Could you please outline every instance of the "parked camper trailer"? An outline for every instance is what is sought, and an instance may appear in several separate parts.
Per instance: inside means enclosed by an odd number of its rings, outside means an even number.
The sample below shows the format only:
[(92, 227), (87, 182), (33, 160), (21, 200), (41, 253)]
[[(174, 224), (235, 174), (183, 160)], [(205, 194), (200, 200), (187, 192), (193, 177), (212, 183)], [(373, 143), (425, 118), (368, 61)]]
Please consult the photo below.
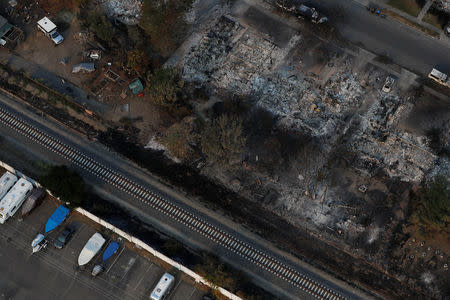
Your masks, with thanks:
[(0, 224), (3, 224), (8, 218), (13, 216), (23, 203), (27, 197), (33, 189), (33, 185), (30, 182), (23, 178), (20, 178), (11, 189), (0, 202)]
[(165, 299), (168, 294), (169, 294), (172, 287), (175, 281), (175, 277), (168, 273), (165, 273), (161, 278), (156, 286), (152, 292), (151, 295), (150, 299), (155, 300), (160, 300)]
[(49, 18), (45, 17), (44, 17), (37, 22), (37, 27), (57, 45), (61, 43), (64, 39), (61, 34), (57, 31), (57, 27)]
[(13, 174), (7, 171), (0, 177), (0, 200), (6, 195), (9, 190), (17, 181), (17, 177)]

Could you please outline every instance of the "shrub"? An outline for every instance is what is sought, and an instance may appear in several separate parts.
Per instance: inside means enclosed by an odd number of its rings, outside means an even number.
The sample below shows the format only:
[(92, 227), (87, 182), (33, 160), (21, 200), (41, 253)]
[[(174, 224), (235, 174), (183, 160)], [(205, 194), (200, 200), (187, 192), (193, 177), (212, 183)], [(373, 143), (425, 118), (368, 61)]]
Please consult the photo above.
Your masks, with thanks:
[(105, 16), (96, 11), (91, 11), (88, 15), (86, 19), (86, 24), (90, 31), (91, 31), (96, 34), (97, 37), (102, 40), (108, 42), (112, 41), (112, 40), (114, 36), (114, 30), (112, 25)]
[(246, 138), (243, 133), (242, 124), (242, 120), (239, 116), (224, 114), (214, 120), (205, 126), (201, 139), (201, 147), (202, 151), (211, 161), (223, 165), (232, 165), (239, 159), (243, 152), (246, 142)]
[(423, 187), (413, 196), (412, 203), (412, 207), (411, 222), (416, 225), (426, 234), (431, 234), (436, 232), (449, 231), (450, 217), (450, 202), (448, 196), (448, 182), (446, 178), (442, 176), (437, 176), (433, 181), (423, 185)]
[(166, 68), (161, 68), (156, 70), (153, 74), (149, 73), (147, 79), (149, 83), (149, 93), (152, 100), (157, 104), (161, 106), (176, 106), (181, 104), (178, 96), (184, 84), (184, 82), (180, 80), (178, 75), (175, 70)]
[(151, 42), (156, 51), (160, 51), (163, 55), (167, 55), (174, 51), (182, 36), (183, 36), (186, 25), (184, 21), (184, 15), (191, 7), (193, 0), (144, 0), (142, 8), (142, 15), (140, 21), (141, 26), (151, 37)]
[(210, 255), (203, 255), (203, 263), (195, 266), (194, 271), (203, 277), (215, 287), (223, 287), (232, 291), (235, 289), (236, 285), (235, 279), (233, 275), (227, 269), (226, 271), (226, 266), (220, 263), (217, 257)]

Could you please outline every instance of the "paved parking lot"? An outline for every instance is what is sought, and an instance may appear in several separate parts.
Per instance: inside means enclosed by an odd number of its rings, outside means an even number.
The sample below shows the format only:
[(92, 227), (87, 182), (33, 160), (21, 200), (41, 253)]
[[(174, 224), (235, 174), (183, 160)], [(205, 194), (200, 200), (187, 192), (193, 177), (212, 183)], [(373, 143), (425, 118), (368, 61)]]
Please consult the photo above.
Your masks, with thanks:
[[(32, 254), (31, 243), (38, 232), (42, 232), (46, 221), (57, 206), (54, 201), (46, 199), (44, 203), (23, 220), (19, 220), (20, 210), (4, 224), (0, 226), (0, 279), (0, 299), (142, 299), (149, 299), (149, 294), (164, 272), (169, 271), (178, 279), (168, 299), (172, 300), (200, 300), (206, 292), (200, 290), (188, 279), (175, 269), (171, 269), (163, 263), (150, 255), (144, 255), (103, 229), (97, 224), (76, 214), (71, 214), (63, 224), (48, 235), (49, 245), (38, 253)], [(78, 256), (87, 241), (97, 231), (101, 232), (108, 242), (113, 239), (121, 245), (116, 254), (107, 261), (104, 271), (95, 278), (90, 275), (93, 267), (100, 259), (100, 255), (94, 259), (83, 269), (79, 268), (77, 262)], [(66, 247), (61, 250), (54, 248), (53, 242), (65, 225), (70, 224), (76, 227), (76, 231)]]

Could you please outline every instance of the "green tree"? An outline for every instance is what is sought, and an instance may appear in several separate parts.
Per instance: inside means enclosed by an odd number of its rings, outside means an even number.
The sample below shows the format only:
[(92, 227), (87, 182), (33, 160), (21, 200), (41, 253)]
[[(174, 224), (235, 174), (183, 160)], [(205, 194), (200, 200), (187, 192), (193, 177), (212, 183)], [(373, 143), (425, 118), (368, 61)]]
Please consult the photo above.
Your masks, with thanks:
[(85, 185), (83, 179), (75, 172), (71, 171), (65, 166), (54, 166), (49, 168), (48, 172), (43, 176), (40, 179), (41, 184), (52, 192), (55, 196), (60, 197), (62, 201), (69, 202), (71, 208), (78, 207), (82, 203), (85, 196)]
[(239, 116), (224, 114), (214, 120), (205, 126), (201, 138), (201, 148), (203, 153), (212, 161), (224, 166), (225, 165), (232, 165), (239, 159), (243, 152), (246, 142), (246, 138), (243, 133), (242, 120)]
[(412, 207), (411, 221), (420, 227), (422, 231), (428, 234), (432, 234), (436, 232), (449, 232), (450, 218), (450, 201), (448, 195), (448, 182), (446, 178), (442, 176), (434, 177), (434, 180), (425, 185), (413, 196)]
[(186, 27), (184, 20), (184, 15), (190, 8), (194, 0), (144, 0), (142, 8), (142, 15), (140, 21), (141, 26), (151, 38), (151, 42), (155, 50), (159, 51), (164, 55), (168, 55), (177, 48), (176, 47), (181, 40)]
[(112, 40), (114, 36), (114, 29), (112, 25), (105, 16), (100, 13), (96, 11), (91, 11), (88, 15), (86, 19), (86, 24), (90, 31), (91, 31), (96, 34), (97, 37), (102, 40), (108, 42), (112, 41)]
[(152, 100), (157, 104), (163, 106), (172, 106), (180, 104), (178, 96), (184, 83), (179, 77), (175, 70), (166, 68), (161, 68), (156, 70), (153, 74), (150, 73), (147, 78), (149, 85), (149, 93)]

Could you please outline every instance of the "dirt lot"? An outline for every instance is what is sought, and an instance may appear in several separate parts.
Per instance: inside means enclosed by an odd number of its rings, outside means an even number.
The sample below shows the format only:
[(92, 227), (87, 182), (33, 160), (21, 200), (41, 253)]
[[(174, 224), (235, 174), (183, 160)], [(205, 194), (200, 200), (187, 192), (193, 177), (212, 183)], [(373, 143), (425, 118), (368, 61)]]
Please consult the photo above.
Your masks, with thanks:
[[(121, 125), (132, 125), (139, 129), (142, 143), (146, 143), (149, 137), (173, 123), (172, 118), (150, 102), (150, 99), (146, 96), (139, 98), (131, 94), (127, 87), (130, 78), (123, 74), (119, 73), (123, 80), (122, 86), (105, 78), (104, 72), (110, 68), (109, 63), (118, 60), (112, 53), (103, 51), (101, 61), (94, 61), (97, 70), (92, 74), (78, 73), (72, 73), (73, 66), (79, 63), (90, 61), (85, 54), (88, 49), (99, 49), (97, 43), (85, 34), (75, 13), (65, 10), (58, 9), (59, 4), (55, 6), (54, 3), (47, 3), (42, 7), (32, 6), (36, 13), (29, 23), (24, 27), (26, 38), (15, 50), (18, 55), (50, 72), (47, 79), (45, 72), (39, 72), (41, 77), (36, 79), (44, 83), (51, 82), (58, 84), (55, 80), (60, 80), (61, 86), (66, 82), (70, 82), (84, 89), (86, 93), (91, 95), (89, 101), (102, 101), (105, 108), (101, 110), (101, 117), (107, 121), (111, 121)], [(59, 45), (54, 45), (52, 41), (36, 28), (35, 23), (44, 12), (42, 8), (46, 8), (55, 13), (49, 16), (60, 28), (60, 32), (64, 37), (64, 41)], [(76, 115), (81, 119), (100, 130), (105, 127), (95, 126), (87, 116)], [(21, 69), (27, 74), (26, 65), (20, 65)], [(124, 100), (120, 95), (124, 91), (128, 93)], [(102, 90), (93, 95), (95, 89), (96, 92), (101, 84)], [(72, 96), (71, 91), (68, 87), (66, 95)]]
[[(36, 28), (35, 20), (25, 27), (26, 37), (25, 41), (18, 45), (15, 50), (18, 54), (26, 59), (42, 66), (48, 70), (69, 81), (81, 86), (84, 80), (83, 75), (74, 75), (72, 72), (72, 66), (83, 61), (82, 54), (85, 49), (74, 37), (80, 32), (80, 24), (73, 13), (65, 11), (58, 14), (52, 18), (54, 22), (59, 23), (64, 22), (66, 29), (60, 31), (64, 37), (64, 41), (59, 45), (54, 45), (52, 41)], [(60, 63), (64, 58), (69, 58), (68, 63), (64, 65)]]

